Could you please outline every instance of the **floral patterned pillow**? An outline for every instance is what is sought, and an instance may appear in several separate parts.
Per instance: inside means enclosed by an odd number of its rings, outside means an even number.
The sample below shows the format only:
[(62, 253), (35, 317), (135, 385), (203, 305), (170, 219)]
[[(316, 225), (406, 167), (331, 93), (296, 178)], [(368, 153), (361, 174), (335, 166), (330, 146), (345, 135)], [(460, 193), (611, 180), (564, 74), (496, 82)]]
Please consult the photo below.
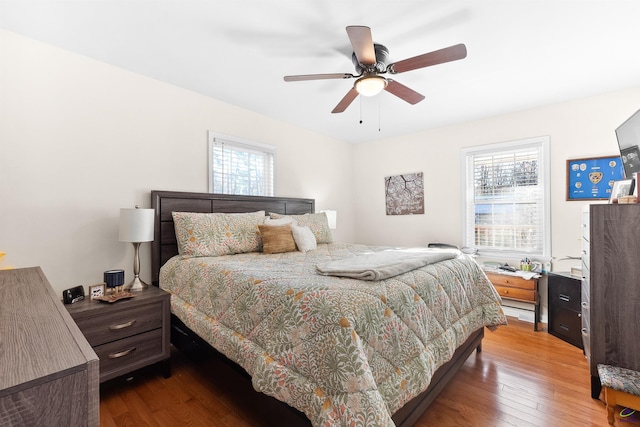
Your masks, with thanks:
[(314, 214), (294, 215), (284, 215), (270, 212), (269, 214), (270, 218), (275, 219), (283, 218), (287, 217), (292, 219), (295, 225), (303, 227), (305, 226), (310, 228), (316, 239), (317, 243), (332, 243), (333, 239), (331, 231), (328, 224), (326, 213), (322, 212)]
[(217, 256), (250, 252), (259, 252), (262, 248), (262, 241), (257, 227), (265, 221), (265, 210), (251, 213), (208, 213), (172, 212), (178, 246), (178, 250), (181, 255), (201, 256)]

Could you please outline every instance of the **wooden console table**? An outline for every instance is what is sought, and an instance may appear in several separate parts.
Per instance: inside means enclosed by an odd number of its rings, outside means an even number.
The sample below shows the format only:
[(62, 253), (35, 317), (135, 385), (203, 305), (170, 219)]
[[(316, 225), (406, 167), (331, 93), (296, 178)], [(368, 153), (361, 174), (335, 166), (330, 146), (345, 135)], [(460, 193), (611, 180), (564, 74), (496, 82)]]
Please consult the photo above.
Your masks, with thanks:
[(0, 381), (0, 426), (99, 426), (99, 363), (98, 358), (57, 296), (39, 267), (0, 271)]

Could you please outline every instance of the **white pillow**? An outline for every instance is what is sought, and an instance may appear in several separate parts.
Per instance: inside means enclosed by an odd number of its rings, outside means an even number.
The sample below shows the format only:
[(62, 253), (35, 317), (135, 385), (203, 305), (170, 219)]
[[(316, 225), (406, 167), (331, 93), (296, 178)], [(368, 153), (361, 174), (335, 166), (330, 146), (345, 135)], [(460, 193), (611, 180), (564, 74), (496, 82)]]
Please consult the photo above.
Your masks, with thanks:
[(276, 219), (271, 218), (267, 217), (264, 222), (264, 225), (275, 226), (280, 226), (288, 224), (295, 224), (295, 222), (289, 217), (284, 217)]
[(306, 252), (317, 248), (317, 242), (315, 237), (313, 233), (310, 228), (306, 226), (302, 226), (292, 225), (291, 229), (293, 236), (294, 240), (299, 251)]
[(314, 234), (317, 243), (333, 243), (333, 239), (331, 231), (328, 224), (328, 219), (326, 213), (322, 212), (314, 214), (288, 215), (284, 215), (271, 212), (269, 213), (270, 219), (279, 219), (285, 217), (289, 217), (294, 221), (293, 224), (300, 226), (308, 226)]

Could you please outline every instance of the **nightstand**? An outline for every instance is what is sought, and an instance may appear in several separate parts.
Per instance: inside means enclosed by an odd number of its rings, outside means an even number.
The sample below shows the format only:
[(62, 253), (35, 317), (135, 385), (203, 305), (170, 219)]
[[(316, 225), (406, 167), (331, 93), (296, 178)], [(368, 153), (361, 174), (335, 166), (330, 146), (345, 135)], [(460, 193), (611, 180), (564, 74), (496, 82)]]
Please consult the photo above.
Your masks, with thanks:
[(500, 296), (504, 299), (512, 300), (532, 304), (534, 304), (534, 331), (538, 331), (538, 324), (540, 321), (540, 304), (538, 290), (538, 278), (534, 277), (530, 279), (513, 275), (502, 274), (490, 272), (486, 272), (487, 276)]
[(86, 299), (77, 303), (66, 305), (68, 311), (99, 358), (100, 383), (155, 363), (162, 362), (163, 374), (167, 379), (170, 375), (170, 294), (154, 286), (150, 286), (146, 289), (135, 293), (135, 297), (110, 303)]

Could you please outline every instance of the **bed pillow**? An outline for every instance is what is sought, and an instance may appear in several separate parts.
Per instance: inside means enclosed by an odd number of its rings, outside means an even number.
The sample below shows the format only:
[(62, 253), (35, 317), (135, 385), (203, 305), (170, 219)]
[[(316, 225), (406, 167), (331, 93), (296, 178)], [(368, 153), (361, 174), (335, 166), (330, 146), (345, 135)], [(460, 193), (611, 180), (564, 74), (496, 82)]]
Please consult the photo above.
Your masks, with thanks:
[(296, 245), (292, 233), (292, 225), (288, 224), (273, 226), (275, 225), (263, 225), (258, 225), (262, 240), (263, 252), (269, 254), (289, 252), (296, 251)]
[(292, 224), (293, 222), (292, 218), (286, 217), (275, 219), (268, 217), (264, 220), (264, 225), (281, 226), (279, 225)]
[(260, 251), (262, 242), (257, 226), (262, 224), (265, 219), (265, 210), (251, 213), (208, 213), (172, 212), (179, 253), (183, 255), (200, 256), (217, 256)]
[(333, 241), (332, 234), (328, 224), (327, 216), (323, 211), (322, 213), (297, 215), (285, 215), (274, 213), (269, 213), (270, 218), (275, 219), (283, 218), (287, 217), (293, 220), (295, 225), (309, 227), (316, 239), (316, 243), (332, 243)]
[(317, 245), (316, 239), (314, 235), (311, 231), (309, 227), (292, 225), (292, 234), (296, 245), (298, 249), (298, 251), (305, 252), (316, 249)]

